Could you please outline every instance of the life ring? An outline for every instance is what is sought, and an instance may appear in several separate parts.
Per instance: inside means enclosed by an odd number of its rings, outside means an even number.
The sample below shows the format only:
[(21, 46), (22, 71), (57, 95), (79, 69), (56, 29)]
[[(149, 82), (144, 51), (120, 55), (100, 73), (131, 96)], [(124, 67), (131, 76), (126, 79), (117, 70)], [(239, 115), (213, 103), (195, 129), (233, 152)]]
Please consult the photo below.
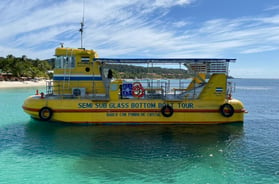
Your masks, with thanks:
[(161, 110), (162, 115), (165, 117), (171, 117), (172, 116), (174, 111), (172, 107), (169, 105), (164, 105)]
[(39, 112), (39, 116), (41, 120), (46, 121), (50, 120), (52, 117), (53, 113), (52, 109), (51, 109), (47, 107), (43, 107)]
[(221, 114), (225, 117), (230, 117), (234, 114), (234, 110), (233, 106), (227, 103), (224, 104), (220, 106), (220, 110)]
[(132, 90), (132, 94), (134, 97), (138, 97), (139, 98), (144, 96), (145, 94), (145, 90), (141, 84), (140, 82), (135, 82), (134, 84), (133, 82)]

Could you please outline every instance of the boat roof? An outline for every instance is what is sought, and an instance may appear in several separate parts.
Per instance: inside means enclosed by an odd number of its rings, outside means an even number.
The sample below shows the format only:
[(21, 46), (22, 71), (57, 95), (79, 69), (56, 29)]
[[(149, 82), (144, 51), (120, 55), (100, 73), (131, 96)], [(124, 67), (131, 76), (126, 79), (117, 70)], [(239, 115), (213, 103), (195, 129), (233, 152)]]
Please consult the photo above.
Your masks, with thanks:
[(191, 73), (195, 73), (195, 72), (211, 74), (217, 73), (221, 73), (228, 74), (229, 69), (228, 71), (229, 62), (234, 62), (237, 60), (235, 59), (229, 59), (221, 58), (223, 59), (217, 58), (168, 58), (160, 59), (152, 58), (148, 58), (140, 59), (142, 58), (136, 59), (126, 59), (106, 58), (95, 58), (92, 60), (104, 63), (115, 64), (122, 64), (120, 63), (129, 64), (145, 64), (143, 63), (151, 64), (155, 63), (160, 64), (166, 63), (171, 64), (182, 64), (186, 66)]
[(94, 58), (94, 61), (97, 61), (107, 63), (133, 63), (137, 64), (152, 63), (180, 63), (184, 64), (191, 63), (207, 63), (226, 62), (234, 62), (237, 60), (235, 59), (217, 58), (126, 58), (122, 59), (114, 58)]

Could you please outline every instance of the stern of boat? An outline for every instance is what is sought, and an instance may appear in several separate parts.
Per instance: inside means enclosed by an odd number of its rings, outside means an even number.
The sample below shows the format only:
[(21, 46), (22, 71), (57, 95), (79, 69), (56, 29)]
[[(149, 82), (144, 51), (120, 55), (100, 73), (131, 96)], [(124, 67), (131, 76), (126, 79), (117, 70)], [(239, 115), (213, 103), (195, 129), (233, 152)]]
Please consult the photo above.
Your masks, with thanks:
[(45, 98), (40, 97), (42, 96), (36, 95), (32, 95), (25, 99), (24, 103), (23, 103), (22, 107), (25, 113), (29, 114), (32, 117), (38, 119), (40, 119), (39, 115), (39, 111), (46, 105), (46, 101)]

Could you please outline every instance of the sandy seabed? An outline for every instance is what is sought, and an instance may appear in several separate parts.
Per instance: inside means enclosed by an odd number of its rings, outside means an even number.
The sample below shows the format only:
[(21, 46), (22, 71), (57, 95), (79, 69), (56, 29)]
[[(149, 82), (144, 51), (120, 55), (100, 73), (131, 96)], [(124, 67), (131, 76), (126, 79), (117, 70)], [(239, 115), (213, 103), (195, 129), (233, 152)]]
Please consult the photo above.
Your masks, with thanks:
[(43, 81), (35, 81), (37, 82), (31, 81), (0, 81), (0, 89), (3, 88), (12, 88), (27, 87), (45, 86), (46, 85), (46, 81), (42, 80)]

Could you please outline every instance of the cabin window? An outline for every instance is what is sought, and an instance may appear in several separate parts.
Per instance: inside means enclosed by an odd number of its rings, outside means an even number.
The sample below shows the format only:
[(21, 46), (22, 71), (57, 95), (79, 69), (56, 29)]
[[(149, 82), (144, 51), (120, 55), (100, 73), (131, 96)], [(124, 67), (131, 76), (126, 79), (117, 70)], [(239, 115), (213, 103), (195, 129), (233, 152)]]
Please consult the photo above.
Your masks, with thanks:
[(75, 57), (71, 56), (57, 56), (55, 62), (55, 68), (74, 68), (75, 66)]
[(82, 57), (81, 58), (81, 62), (84, 63), (89, 63), (90, 59), (89, 57), (84, 56)]

